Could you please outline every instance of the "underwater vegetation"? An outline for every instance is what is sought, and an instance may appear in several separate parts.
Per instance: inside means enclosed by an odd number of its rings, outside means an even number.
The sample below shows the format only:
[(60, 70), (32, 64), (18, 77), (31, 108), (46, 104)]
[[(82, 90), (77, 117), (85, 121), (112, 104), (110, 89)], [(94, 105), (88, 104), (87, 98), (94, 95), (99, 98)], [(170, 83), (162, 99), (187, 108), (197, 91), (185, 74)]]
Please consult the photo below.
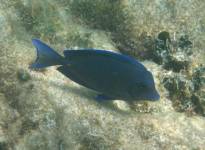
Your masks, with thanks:
[(189, 40), (188, 35), (182, 35), (179, 40), (173, 40), (173, 37), (171, 40), (169, 33), (165, 31), (164, 31), (160, 33), (155, 41), (154, 48), (152, 51), (150, 47), (150, 49), (152, 52), (148, 57), (158, 64), (163, 66), (163, 68), (167, 70), (171, 70), (174, 72), (180, 72), (181, 70), (185, 70), (189, 69), (190, 57), (191, 59), (190, 55), (193, 53), (191, 47), (192, 49), (192, 42)]
[[(204, 95), (201, 95), (202, 91), (204, 91), (200, 88), (201, 89), (197, 89), (197, 85), (200, 84), (201, 81), (197, 81), (202, 79), (202, 77), (197, 77), (196, 81), (193, 76), (191, 80), (190, 79), (190, 78), (185, 75), (179, 74), (171, 74), (173, 75), (168, 75), (162, 80), (162, 84), (163, 82), (165, 88), (169, 91), (169, 94), (173, 104), (174, 109), (180, 112), (185, 112), (190, 115), (192, 115), (196, 113), (200, 115), (205, 116), (204, 111)], [(204, 82), (203, 80), (203, 84), (204, 86)]]
[[(31, 3), (24, 4), (21, 0), (15, 0), (13, 4), (10, 6), (14, 7), (21, 22), (23, 27), (25, 27), (25, 30), (31, 34), (35, 36), (39, 37), (39, 36), (48, 38), (49, 40), (53, 40), (55, 37), (56, 31), (62, 29), (61, 26), (58, 14), (58, 11), (54, 4), (50, 3), (49, 4), (43, 1), (42, 2), (38, 1), (40, 2), (31, 1)], [(46, 8), (45, 6), (46, 4)]]
[(117, 48), (121, 51), (128, 49), (132, 50), (136, 50), (137, 48), (135, 42), (136, 39), (133, 31), (134, 27), (133, 21), (134, 19), (133, 15), (129, 12), (126, 2), (123, 0), (117, 1), (119, 0), (96, 0), (94, 4), (91, 0), (75, 0), (77, 1), (73, 1), (70, 3), (71, 7), (70, 10), (72, 15), (79, 19), (79, 21), (81, 20), (87, 25), (94, 29), (103, 30), (111, 34), (111, 38), (114, 42), (115, 43)]
[(192, 43), (189, 39), (188, 35), (182, 35), (179, 39), (171, 38), (169, 32), (165, 31), (161, 31), (157, 36), (157, 37), (149, 35), (146, 34), (148, 33), (142, 33), (140, 36), (140, 40), (144, 49), (141, 51), (138, 50), (136, 53), (132, 52), (129, 53), (133, 54), (132, 53), (138, 57), (143, 60), (148, 59), (153, 61), (158, 64), (163, 66), (163, 68), (167, 70), (171, 70), (174, 72), (179, 72), (182, 70), (187, 70), (189, 66), (191, 55), (193, 54), (192, 47)]
[[(183, 35), (178, 39), (172, 38), (167, 31), (161, 31), (155, 40), (153, 37), (144, 37), (143, 41), (146, 41), (144, 46), (150, 50), (144, 52), (143, 55), (138, 55), (143, 59), (150, 59), (163, 67), (168, 72), (160, 76), (162, 77), (161, 84), (168, 90), (170, 98), (175, 109), (180, 112), (187, 112), (188, 114), (192, 114), (196, 113), (205, 116), (204, 104), (205, 98), (203, 94), (205, 82), (204, 78), (205, 72), (205, 68), (204, 64), (198, 64), (194, 66), (192, 65), (197, 62), (193, 58), (193, 45), (190, 40), (188, 35)], [(147, 41), (145, 40), (150, 39)]]

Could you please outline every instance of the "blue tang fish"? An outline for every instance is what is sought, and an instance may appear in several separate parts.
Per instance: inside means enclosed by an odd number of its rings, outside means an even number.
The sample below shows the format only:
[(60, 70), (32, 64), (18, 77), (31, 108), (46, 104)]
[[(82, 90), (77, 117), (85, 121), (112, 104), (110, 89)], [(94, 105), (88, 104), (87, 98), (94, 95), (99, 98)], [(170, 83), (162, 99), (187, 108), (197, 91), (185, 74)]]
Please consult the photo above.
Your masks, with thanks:
[(64, 50), (64, 57), (60, 55), (50, 47), (41, 41), (37, 39), (33, 39), (32, 42), (36, 48), (37, 52), (37, 59), (30, 67), (35, 69), (48, 67), (50, 66), (59, 65), (57, 70), (75, 82), (86, 87), (94, 90), (100, 93), (96, 98), (98, 100), (110, 100), (119, 99), (127, 101), (146, 100), (154, 101), (159, 99), (160, 97), (156, 89), (153, 77), (151, 73), (139, 62), (133, 58), (128, 56), (117, 53), (104, 50), (91, 49), (69, 50)]

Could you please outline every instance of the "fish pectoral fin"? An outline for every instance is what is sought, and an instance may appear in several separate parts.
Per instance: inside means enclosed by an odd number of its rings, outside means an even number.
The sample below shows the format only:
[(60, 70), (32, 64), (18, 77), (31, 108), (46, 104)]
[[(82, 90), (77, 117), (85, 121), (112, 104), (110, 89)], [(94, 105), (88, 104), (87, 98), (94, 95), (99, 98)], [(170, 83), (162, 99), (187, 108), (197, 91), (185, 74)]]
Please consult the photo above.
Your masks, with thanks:
[(103, 94), (100, 94), (96, 96), (96, 100), (99, 101), (105, 101), (110, 100), (114, 100), (114, 98), (112, 98)]

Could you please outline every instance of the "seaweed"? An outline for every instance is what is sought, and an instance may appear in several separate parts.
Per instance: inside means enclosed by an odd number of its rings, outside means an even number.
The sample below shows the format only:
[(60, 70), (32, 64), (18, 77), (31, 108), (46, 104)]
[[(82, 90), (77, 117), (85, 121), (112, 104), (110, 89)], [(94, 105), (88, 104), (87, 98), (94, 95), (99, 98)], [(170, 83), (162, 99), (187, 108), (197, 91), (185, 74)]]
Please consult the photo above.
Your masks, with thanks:
[(113, 0), (96, 0), (94, 4), (93, 1), (89, 0), (76, 0), (71, 2), (70, 6), (71, 14), (76, 17), (74, 18), (78, 21), (80, 20), (87, 25), (93, 29), (102, 30), (111, 33), (112, 41), (114, 41), (117, 47), (121, 52), (129, 54), (133, 54), (131, 53), (138, 50), (137, 45), (135, 41), (135, 36), (132, 30), (134, 27), (134, 23), (133, 25), (132, 20), (135, 18), (130, 14), (128, 13), (127, 9), (128, 9), (123, 3), (123, 1)]
[(61, 29), (59, 18), (58, 16), (57, 7), (51, 3), (39, 2), (30, 2), (27, 4), (22, 3), (22, 1), (21, 0), (17, 0), (14, 4), (13, 2), (13, 6), (19, 19), (20, 23), (25, 29), (25, 30), (31, 34), (36, 37), (45, 37), (50, 40), (51, 40), (55, 37), (57, 30)]
[(17, 73), (17, 77), (20, 81), (25, 82), (30, 80), (31, 78), (30, 74), (25, 70), (23, 69), (19, 69)]
[(191, 75), (179, 73), (174, 73), (167, 75), (165, 75), (162, 81), (162, 82), (164, 86), (169, 92), (169, 96), (175, 109), (176, 110), (180, 112), (185, 112), (189, 114), (198, 114), (204, 116), (205, 116), (205, 102), (203, 93), (204, 85), (205, 81), (203, 76), (205, 72), (204, 68), (201, 64), (199, 67), (196, 67)]
[(9, 150), (9, 148), (8, 143), (4, 142), (0, 142), (0, 150)]

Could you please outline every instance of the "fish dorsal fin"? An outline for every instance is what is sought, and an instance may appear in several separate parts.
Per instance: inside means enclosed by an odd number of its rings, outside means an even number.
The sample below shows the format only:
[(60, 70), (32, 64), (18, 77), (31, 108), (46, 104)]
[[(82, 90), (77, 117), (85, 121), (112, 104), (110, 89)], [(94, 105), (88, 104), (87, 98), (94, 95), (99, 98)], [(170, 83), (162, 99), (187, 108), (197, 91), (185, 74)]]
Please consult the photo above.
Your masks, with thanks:
[(137, 66), (139, 70), (140, 68), (144, 70), (145, 69), (146, 69), (142, 64), (133, 58), (129, 56), (114, 52), (106, 50), (94, 49), (81, 49), (77, 50), (64, 50), (64, 54), (65, 58), (71, 59), (75, 59), (79, 58), (91, 56), (96, 57), (102, 56), (107, 57), (109, 57), (118, 61), (129, 63), (134, 65), (138, 65)]
[(80, 57), (85, 56), (83, 57), (90, 56), (96, 55), (96, 54), (93, 49), (79, 49), (77, 50), (64, 50), (64, 52), (63, 52), (65, 57), (68, 58), (76, 57)]
[(69, 50), (64, 50), (64, 52), (63, 52), (65, 57), (71, 57), (76, 55), (77, 56), (82, 56), (80, 55), (87, 56), (85, 55), (94, 56), (100, 56), (98, 55), (104, 56), (102, 55), (107, 56), (112, 56), (113, 54), (117, 55), (115, 54), (121, 55), (118, 53), (107, 50), (93, 49), (89, 48), (91, 49), (83, 49), (71, 50), (67, 49)]

